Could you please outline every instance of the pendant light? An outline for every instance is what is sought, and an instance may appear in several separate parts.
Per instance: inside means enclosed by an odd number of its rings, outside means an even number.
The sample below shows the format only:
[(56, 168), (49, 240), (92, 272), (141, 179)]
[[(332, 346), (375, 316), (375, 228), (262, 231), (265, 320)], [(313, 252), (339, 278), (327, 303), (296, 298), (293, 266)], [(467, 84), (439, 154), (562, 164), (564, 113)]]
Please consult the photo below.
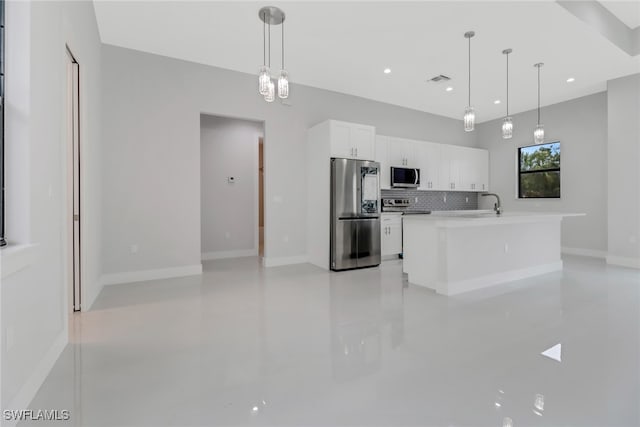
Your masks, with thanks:
[(286, 99), (289, 94), (289, 90), (288, 73), (285, 68), (285, 58), (284, 35), (284, 17), (283, 15), (282, 28), (282, 35), (281, 39), (282, 45), (282, 66), (280, 71), (280, 75), (278, 79), (278, 97), (282, 99)]
[(538, 86), (538, 97), (537, 120), (537, 124), (536, 128), (534, 132), (534, 140), (536, 144), (540, 144), (544, 142), (544, 136), (545, 138), (544, 130), (544, 126), (540, 122), (540, 69), (545, 63), (538, 63), (533, 66), (537, 68)]
[[(272, 103), (275, 99), (275, 91), (274, 84), (271, 78), (270, 73), (269, 75), (267, 86), (267, 92), (264, 96), (264, 100), (269, 103)], [(270, 44), (271, 38), (271, 25), (269, 22), (268, 27), (268, 68), (270, 71), (271, 63), (271, 53), (270, 49), (271, 43)]]
[(464, 130), (468, 132), (474, 130), (475, 118), (475, 113), (473, 107), (471, 107), (471, 38), (475, 35), (475, 31), (467, 31), (463, 36), (469, 40), (468, 49), (468, 104), (465, 110), (463, 121), (464, 121)]
[(267, 66), (266, 57), (266, 11), (261, 10), (261, 18), (263, 21), (263, 66), (259, 70), (259, 93), (264, 96), (266, 96), (268, 92), (268, 88), (270, 80), (271, 80), (269, 67)]
[[(270, 38), (271, 34), (271, 26), (283, 24), (285, 18), (285, 14), (281, 9), (271, 6), (260, 8), (259, 17), (263, 24), (263, 65), (259, 70), (259, 93), (263, 96), (265, 101), (270, 103), (275, 100), (276, 92), (276, 88), (271, 76), (271, 42)], [(282, 67), (278, 79), (278, 97), (283, 98), (287, 98), (289, 94), (289, 76), (284, 67), (284, 24), (282, 30)]]
[(509, 48), (502, 51), (502, 52), (506, 57), (506, 115), (503, 120), (502, 127), (502, 135), (503, 139), (511, 139), (513, 135), (513, 124), (512, 119), (509, 115), (509, 54), (512, 53), (512, 49)]

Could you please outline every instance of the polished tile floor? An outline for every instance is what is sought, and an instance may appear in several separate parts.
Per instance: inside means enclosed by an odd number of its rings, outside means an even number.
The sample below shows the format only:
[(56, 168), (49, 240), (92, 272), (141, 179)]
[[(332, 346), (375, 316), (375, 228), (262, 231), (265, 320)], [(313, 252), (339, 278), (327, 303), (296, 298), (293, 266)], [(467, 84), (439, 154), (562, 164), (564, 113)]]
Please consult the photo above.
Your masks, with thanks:
[(379, 268), (331, 274), (309, 265), (262, 269), (255, 258), (207, 262), (203, 276), (106, 287), (91, 311), (73, 317), (71, 341), (32, 403), (32, 409), (70, 409), (72, 426), (248, 425), (299, 426), (357, 425), (362, 426), (640, 426), (640, 273), (636, 270), (607, 267), (599, 260), (566, 257), (564, 271), (454, 297), (440, 296), (402, 280), (400, 261), (387, 261)]

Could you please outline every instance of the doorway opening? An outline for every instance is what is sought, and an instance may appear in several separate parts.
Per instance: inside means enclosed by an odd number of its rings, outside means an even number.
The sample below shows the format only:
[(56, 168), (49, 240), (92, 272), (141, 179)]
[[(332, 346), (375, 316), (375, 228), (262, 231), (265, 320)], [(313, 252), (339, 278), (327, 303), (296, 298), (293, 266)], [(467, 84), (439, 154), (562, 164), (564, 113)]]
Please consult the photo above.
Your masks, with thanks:
[(201, 184), (201, 257), (203, 261), (215, 259), (264, 256), (264, 123), (260, 121), (201, 114), (200, 118), (201, 142), (200, 148)]
[(67, 192), (67, 223), (68, 267), (70, 306), (73, 312), (81, 311), (82, 288), (81, 283), (82, 266), (81, 261), (81, 200), (80, 193), (81, 189), (80, 172), (81, 168), (80, 145), (80, 75), (79, 64), (67, 46), (67, 105), (66, 110), (67, 132), (67, 152), (66, 156), (67, 174), (66, 184)]

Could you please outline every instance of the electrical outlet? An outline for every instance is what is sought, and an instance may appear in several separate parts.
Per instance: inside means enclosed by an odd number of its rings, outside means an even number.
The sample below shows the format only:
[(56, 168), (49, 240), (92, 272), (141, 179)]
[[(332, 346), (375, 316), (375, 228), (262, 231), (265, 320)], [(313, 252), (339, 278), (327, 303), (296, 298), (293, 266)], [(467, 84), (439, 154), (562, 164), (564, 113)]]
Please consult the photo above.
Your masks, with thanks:
[(227, 240), (231, 238), (231, 233), (229, 232), (225, 232), (225, 239), (227, 239)]
[(444, 194), (443, 199), (443, 201), (446, 205), (447, 201), (446, 194)]
[(136, 244), (132, 244), (130, 248), (131, 253), (133, 254), (138, 253), (139, 249), (138, 245)]
[(417, 203), (418, 203), (418, 197), (415, 197), (415, 198), (414, 202)]
[(283, 238), (283, 242), (288, 243), (289, 241), (289, 237), (288, 235), (284, 235)]
[(509, 252), (509, 248), (508, 243), (505, 243), (504, 246), (504, 253), (508, 253)]
[(469, 198), (467, 197), (465, 197), (465, 202), (468, 203), (469, 202)]

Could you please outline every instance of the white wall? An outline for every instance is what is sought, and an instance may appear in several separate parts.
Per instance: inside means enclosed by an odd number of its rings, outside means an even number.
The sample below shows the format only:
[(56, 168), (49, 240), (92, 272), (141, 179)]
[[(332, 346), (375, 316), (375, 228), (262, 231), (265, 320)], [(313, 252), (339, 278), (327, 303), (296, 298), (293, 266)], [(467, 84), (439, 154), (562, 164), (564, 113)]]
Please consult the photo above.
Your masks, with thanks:
[[(561, 141), (561, 199), (517, 199), (517, 149), (522, 146), (533, 145), (533, 131), (536, 125), (537, 114), (535, 110), (513, 115), (514, 135), (509, 141), (501, 138), (501, 119), (483, 123), (476, 126), (478, 146), (489, 149), (490, 155), (490, 189), (500, 195), (505, 210), (575, 212), (587, 213), (586, 217), (564, 219), (562, 226), (562, 246), (569, 252), (604, 257), (607, 249), (607, 96), (604, 92), (544, 107), (541, 112), (541, 121), (545, 127), (545, 141)], [(479, 197), (480, 208), (490, 208), (495, 200)]]
[(640, 268), (640, 102), (640, 73), (610, 81), (607, 86), (608, 124), (608, 196), (607, 200), (608, 212), (608, 262), (633, 267)]
[[(257, 93), (257, 80), (255, 76), (111, 46), (103, 46), (104, 149), (103, 166), (105, 173), (104, 186), (103, 255), (105, 272), (113, 273), (150, 270), (179, 266), (189, 266), (200, 263), (200, 113), (265, 121), (265, 254), (267, 261), (302, 260), (306, 252), (306, 197), (305, 148), (307, 128), (329, 118), (374, 125), (381, 134), (473, 146), (476, 138), (464, 132), (459, 121), (338, 93), (292, 84), (289, 107), (279, 103), (267, 104)], [(129, 247), (136, 242), (139, 252), (133, 255)]]
[[(201, 115), (201, 157), (200, 161), (201, 179), (201, 249), (204, 259), (238, 256), (257, 255), (258, 231), (258, 152), (259, 138), (263, 136), (263, 124), (259, 122)], [(228, 177), (234, 177), (234, 183), (228, 182)]]
[[(67, 323), (69, 293), (65, 258), (66, 248), (66, 124), (66, 43), (74, 53), (81, 65), (81, 138), (83, 157), (83, 247), (85, 251), (83, 285), (85, 310), (100, 291), (98, 279), (101, 273), (100, 234), (100, 127), (101, 119), (100, 80), (100, 43), (92, 2), (46, 2), (7, 2), (7, 87), (6, 98), (7, 132), (5, 141), (7, 148), (7, 237), (11, 244), (34, 244), (32, 261), (27, 267), (3, 279), (1, 284), (2, 356), (2, 408), (21, 409), (27, 405), (68, 340)], [(6, 253), (2, 257), (2, 265), (8, 262)]]

